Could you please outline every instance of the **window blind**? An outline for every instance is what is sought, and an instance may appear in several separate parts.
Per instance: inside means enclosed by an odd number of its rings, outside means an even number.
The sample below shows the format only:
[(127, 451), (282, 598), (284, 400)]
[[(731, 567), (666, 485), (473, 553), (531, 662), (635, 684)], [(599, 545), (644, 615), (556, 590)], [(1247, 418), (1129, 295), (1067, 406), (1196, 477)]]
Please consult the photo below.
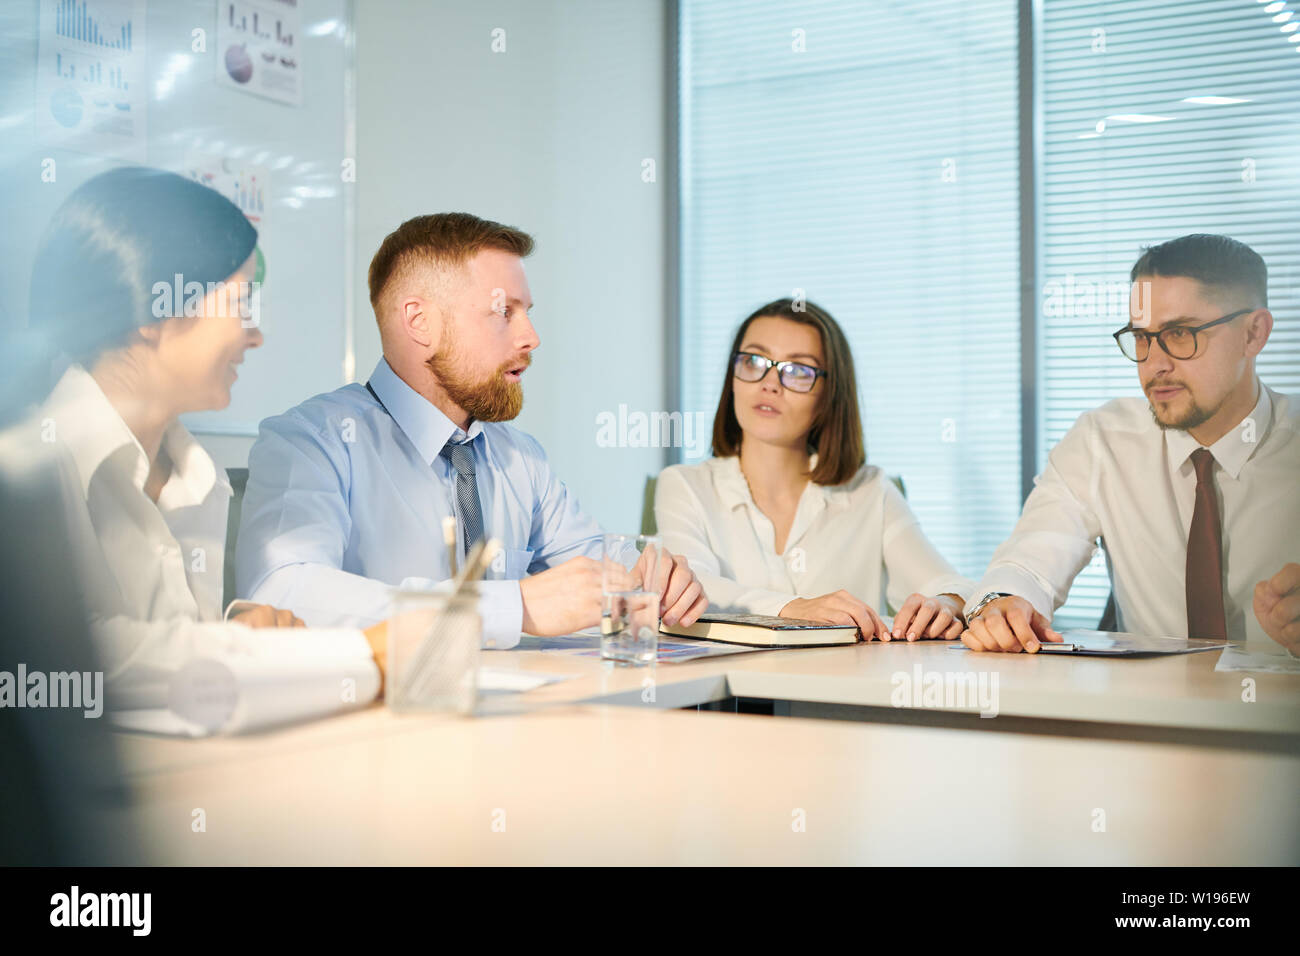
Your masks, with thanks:
[(680, 408), (712, 416), (728, 365), (727, 349), (739, 321), (766, 301), (799, 293), (825, 307), (846, 330), (856, 362), (869, 461), (904, 479), (910, 502), (932, 542), (964, 573), (977, 578), (1019, 514), (1021, 457), (1017, 15), (1015, 0), (979, 0), (946, 6), (889, 2), (805, 2), (776, 5), (758, 0), (680, 0), (679, 11), (680, 282)]
[[(1080, 413), (1119, 395), (1140, 396), (1136, 366), (1121, 356), (1109, 334), (1128, 321), (1128, 272), (1144, 246), (1194, 232), (1223, 233), (1247, 243), (1263, 256), (1270, 269), (1270, 305), (1277, 323), (1257, 366), (1261, 380), (1277, 390), (1300, 391), (1300, 330), (1295, 323), (1300, 296), (1300, 125), (1296, 123), (1300, 92), (1300, 4), (1249, 0), (1109, 0), (1042, 0), (1040, 83), (1042, 109), (1039, 334), (1039, 464)], [(1109, 585), (1101, 554), (1078, 579), (1058, 617), (1061, 623), (1094, 626), (1107, 600)]]

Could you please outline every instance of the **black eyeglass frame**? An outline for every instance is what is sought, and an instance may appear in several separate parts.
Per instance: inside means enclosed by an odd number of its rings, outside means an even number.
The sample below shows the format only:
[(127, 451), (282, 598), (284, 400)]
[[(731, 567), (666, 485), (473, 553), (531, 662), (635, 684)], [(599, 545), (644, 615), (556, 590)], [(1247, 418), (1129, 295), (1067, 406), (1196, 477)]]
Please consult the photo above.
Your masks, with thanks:
[[(814, 390), (818, 381), (828, 375), (826, 370), (803, 363), (788, 361), (778, 362), (758, 353), (738, 351), (732, 355), (732, 375), (739, 380), (752, 384), (762, 381), (774, 366), (777, 370), (779, 382), (783, 387), (800, 394), (806, 394)], [(742, 378), (736, 373), (737, 363), (742, 357), (759, 359), (767, 364), (759, 378), (751, 380)], [(785, 372), (792, 367), (796, 367), (810, 371), (814, 373), (813, 382), (806, 391), (791, 386), (785, 379)]]
[[(1169, 357), (1182, 361), (1194, 358), (1200, 353), (1198, 334), (1212, 327), (1217, 326), (1255, 311), (1254, 307), (1239, 310), (1198, 326), (1191, 327), (1182, 325), (1168, 327), (1155, 333), (1133, 327), (1131, 324), (1114, 332), (1113, 337), (1125, 358), (1135, 363), (1142, 363), (1150, 354), (1150, 342), (1154, 338)], [(1176, 330), (1192, 333), (1192, 354), (1185, 356), (1175, 355), (1170, 349), (1165, 339), (1165, 334)], [(1133, 334), (1135, 356), (1131, 356), (1125, 351), (1119, 337), (1128, 333)], [(1147, 356), (1141, 358), (1135, 357), (1138, 350), (1138, 340), (1146, 341)]]

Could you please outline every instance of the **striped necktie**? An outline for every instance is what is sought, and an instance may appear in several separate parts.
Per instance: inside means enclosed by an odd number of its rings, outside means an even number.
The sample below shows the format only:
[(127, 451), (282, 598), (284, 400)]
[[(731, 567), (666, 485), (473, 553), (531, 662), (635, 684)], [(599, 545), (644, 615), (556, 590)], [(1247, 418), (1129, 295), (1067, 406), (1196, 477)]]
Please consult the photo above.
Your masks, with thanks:
[(471, 442), (457, 443), (449, 440), (439, 454), (449, 462), (455, 474), (456, 494), (456, 508), (461, 523), (464, 552), (467, 556), (474, 543), (483, 537), (483, 519), (476, 481), (476, 475)]

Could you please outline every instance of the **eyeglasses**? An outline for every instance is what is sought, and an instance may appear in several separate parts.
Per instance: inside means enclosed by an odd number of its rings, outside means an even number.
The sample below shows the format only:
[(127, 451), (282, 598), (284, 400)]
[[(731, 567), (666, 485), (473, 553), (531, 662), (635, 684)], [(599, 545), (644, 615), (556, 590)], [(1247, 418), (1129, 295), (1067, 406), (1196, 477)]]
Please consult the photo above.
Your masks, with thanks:
[(825, 370), (804, 364), (786, 361), (776, 362), (763, 355), (745, 352), (737, 352), (733, 358), (733, 371), (736, 378), (743, 381), (752, 383), (762, 381), (773, 366), (777, 369), (779, 380), (782, 386), (794, 392), (807, 393), (813, 389), (818, 379), (827, 375)]
[(1225, 323), (1256, 310), (1246, 308), (1198, 326), (1172, 326), (1155, 333), (1129, 327), (1116, 331), (1113, 336), (1123, 354), (1132, 361), (1141, 363), (1149, 357), (1151, 339), (1157, 340), (1161, 348), (1172, 358), (1182, 360), (1194, 358), (1198, 351), (1199, 345), (1198, 334), (1212, 327)]

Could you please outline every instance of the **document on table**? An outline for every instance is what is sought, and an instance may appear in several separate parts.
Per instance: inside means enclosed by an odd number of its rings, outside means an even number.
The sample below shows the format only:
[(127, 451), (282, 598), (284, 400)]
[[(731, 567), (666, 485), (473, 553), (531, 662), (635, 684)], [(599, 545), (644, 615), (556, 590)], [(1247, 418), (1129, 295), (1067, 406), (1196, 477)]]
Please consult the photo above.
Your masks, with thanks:
[(210, 732), (201, 725), (185, 720), (166, 708), (111, 711), (109, 717), (116, 729), (142, 733), (170, 736), (199, 737), (207, 736)]
[(517, 652), (535, 650), (548, 651), (599, 648), (599, 632), (591, 633), (578, 632), (573, 634), (550, 637), (540, 637), (528, 635), (521, 636), (520, 641), (513, 650)]
[(510, 693), (528, 691), (547, 684), (570, 679), (575, 675), (542, 673), (526, 670), (481, 666), (478, 672), (478, 689), (480, 693)]
[[(657, 663), (680, 663), (693, 660), (744, 653), (768, 651), (786, 649), (779, 647), (766, 647), (747, 645), (737, 645), (711, 641), (667, 640), (660, 637), (657, 647)], [(578, 656), (600, 657), (599, 649), (578, 651)]]
[[(684, 639), (667, 639), (661, 635), (658, 641), (657, 663), (678, 663), (710, 657), (726, 656), (743, 653), (778, 650), (786, 648), (739, 645), (711, 641)], [(599, 635), (580, 632), (576, 634), (545, 638), (526, 636), (522, 637), (515, 650), (569, 651), (577, 656), (599, 657)]]
[(1300, 659), (1292, 656), (1280, 646), (1275, 651), (1271, 648), (1253, 647), (1249, 650), (1236, 646), (1230, 646), (1223, 651), (1215, 667), (1216, 672), (1227, 672), (1240, 671), (1300, 674)]

